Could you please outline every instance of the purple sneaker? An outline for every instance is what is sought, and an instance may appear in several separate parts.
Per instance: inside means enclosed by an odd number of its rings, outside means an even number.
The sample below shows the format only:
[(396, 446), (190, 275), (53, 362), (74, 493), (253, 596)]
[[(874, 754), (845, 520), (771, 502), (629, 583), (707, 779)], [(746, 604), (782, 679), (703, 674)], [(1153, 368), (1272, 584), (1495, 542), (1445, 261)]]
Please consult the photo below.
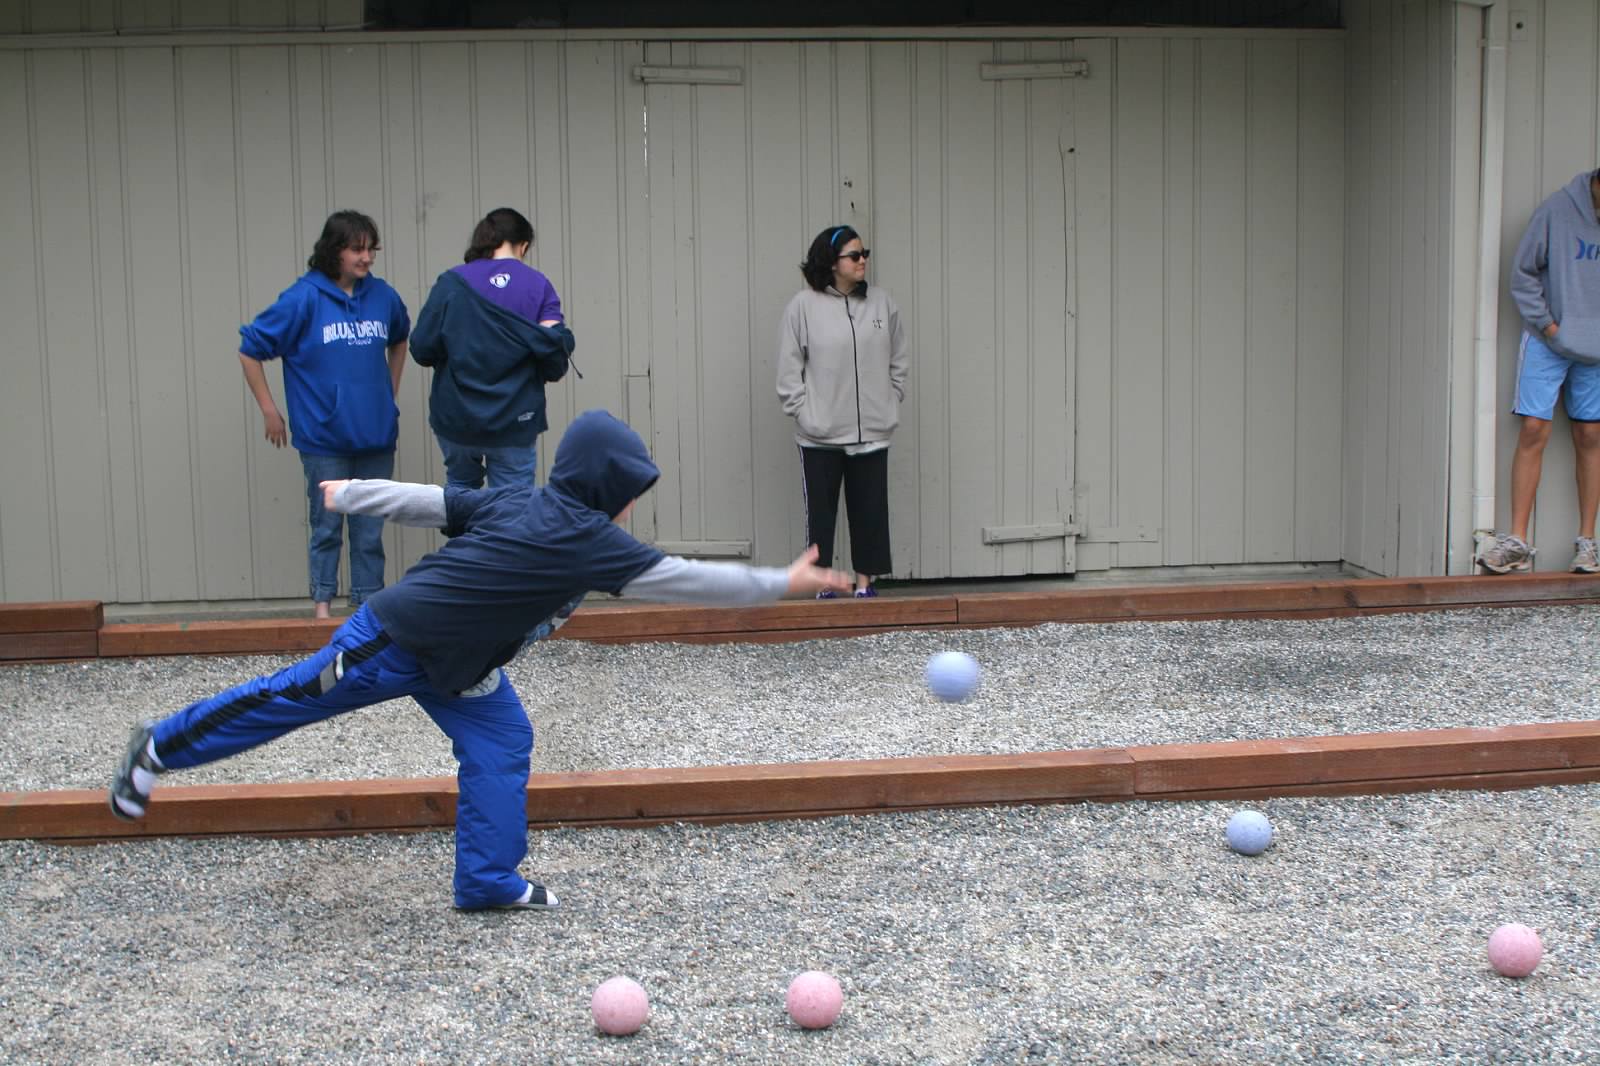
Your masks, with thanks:
[(854, 593), (855, 598), (875, 598), (879, 595), (874, 585), (869, 585), (864, 588), (857, 588)]
[(824, 600), (837, 598), (837, 594), (832, 588), (824, 589), (818, 592), (815, 597), (818, 600)]

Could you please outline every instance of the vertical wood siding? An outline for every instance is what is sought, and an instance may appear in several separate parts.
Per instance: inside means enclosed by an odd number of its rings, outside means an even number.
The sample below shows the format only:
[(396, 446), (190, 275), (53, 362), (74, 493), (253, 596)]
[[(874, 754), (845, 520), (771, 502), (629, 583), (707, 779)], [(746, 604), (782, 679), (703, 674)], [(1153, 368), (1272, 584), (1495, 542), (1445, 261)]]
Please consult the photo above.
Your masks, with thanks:
[(1451, 304), (1448, 285), (1455, 241), (1471, 238), (1451, 226), (1457, 190), (1452, 187), (1454, 35), (1455, 4), (1440, 0), (1395, 5), (1382, 0), (1358, 0), (1346, 6), (1348, 62), (1347, 71), (1348, 245), (1345, 259), (1343, 437), (1344, 451), (1342, 556), (1351, 563), (1383, 575), (1444, 573), (1450, 462)]
[(1077, 549), (1079, 568), (1337, 560), (1340, 517), (1338, 392), (1343, 370), (1343, 141), (1342, 40), (1200, 39), (1102, 41), (1094, 78), (1077, 87), (1075, 116), (1077, 155), (1077, 494), (1087, 535)]
[[(541, 440), (542, 477), (560, 431), (579, 410), (606, 406), (643, 432), (666, 475), (634, 521), (641, 536), (712, 553), (746, 542), (758, 562), (781, 563), (802, 547), (798, 457), (772, 388), (777, 324), (811, 235), (834, 221), (857, 225), (875, 251), (871, 277), (896, 295), (912, 335), (913, 385), (891, 453), (893, 545), (899, 577), (986, 576), (1114, 567), (1334, 560), (1344, 540), (1339, 484), (1354, 451), (1341, 451), (1345, 332), (1367, 321), (1345, 315), (1345, 258), (1343, 41), (1337, 37), (1105, 38), (1070, 41), (673, 42), (437, 39), (419, 43), (194, 45), (0, 51), (0, 300), (9, 388), (0, 397), (0, 595), (9, 600), (88, 597), (127, 602), (304, 596), (304, 483), (293, 453), (270, 448), (236, 365), (237, 329), (299, 275), (325, 214), (348, 205), (376, 217), (385, 243), (377, 268), (416, 313), (436, 274), (457, 262), (474, 219), (504, 203), (525, 211), (539, 233), (532, 261), (555, 280), (579, 340), (575, 375), (549, 390), (552, 433)], [(443, 475), (426, 421), (427, 375), (412, 364), (402, 385), (397, 477), (435, 482)], [(640, 63), (741, 67), (741, 85), (640, 84), (630, 73)], [(980, 80), (980, 63), (1084, 58), (1086, 79)], [(1082, 537), (985, 545), (981, 529), (1071, 521)], [(437, 541), (434, 533), (389, 529), (390, 579)]]

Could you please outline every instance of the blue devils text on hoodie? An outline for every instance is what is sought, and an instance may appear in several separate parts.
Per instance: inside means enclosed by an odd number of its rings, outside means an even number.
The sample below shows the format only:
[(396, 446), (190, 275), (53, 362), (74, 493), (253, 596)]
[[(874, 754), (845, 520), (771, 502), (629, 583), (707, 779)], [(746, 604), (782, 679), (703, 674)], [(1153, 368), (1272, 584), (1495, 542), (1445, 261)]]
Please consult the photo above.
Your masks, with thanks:
[[(1584, 171), (1548, 198), (1534, 211), (1513, 261), (1510, 290), (1527, 328), (1560, 354), (1581, 362), (1600, 363), (1600, 225), (1591, 191), (1591, 180), (1596, 171)], [(1553, 337), (1544, 337), (1542, 331), (1553, 323), (1559, 328)]]
[(240, 353), (260, 361), (282, 357), (288, 421), (295, 449), (311, 455), (347, 455), (394, 450), (398, 434), (398, 418), (386, 349), (408, 338), (411, 324), (405, 305), (393, 288), (375, 276), (360, 278), (349, 295), (319, 270), (310, 270), (280, 295), (276, 302), (241, 329)]

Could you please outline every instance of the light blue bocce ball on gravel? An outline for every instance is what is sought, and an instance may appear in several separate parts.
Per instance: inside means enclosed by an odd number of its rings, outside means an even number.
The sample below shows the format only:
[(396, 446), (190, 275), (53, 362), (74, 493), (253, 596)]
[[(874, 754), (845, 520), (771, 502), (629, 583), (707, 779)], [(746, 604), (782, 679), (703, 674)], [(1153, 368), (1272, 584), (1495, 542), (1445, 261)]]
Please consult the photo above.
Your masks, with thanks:
[(936, 697), (944, 702), (959, 702), (968, 698), (977, 686), (980, 672), (978, 662), (967, 653), (948, 651), (936, 654), (929, 659), (926, 669), (926, 680), (929, 688)]
[(1235, 813), (1230, 819), (1226, 829), (1227, 842), (1234, 851), (1247, 855), (1259, 855), (1269, 847), (1273, 838), (1273, 830), (1270, 822), (1264, 814), (1250, 809)]

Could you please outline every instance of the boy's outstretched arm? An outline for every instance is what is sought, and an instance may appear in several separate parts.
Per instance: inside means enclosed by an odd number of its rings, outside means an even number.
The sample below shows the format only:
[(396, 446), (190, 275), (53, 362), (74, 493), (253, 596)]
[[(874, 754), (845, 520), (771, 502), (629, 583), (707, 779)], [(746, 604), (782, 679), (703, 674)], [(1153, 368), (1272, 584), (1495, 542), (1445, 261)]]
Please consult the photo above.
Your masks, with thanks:
[(404, 483), (378, 479), (364, 480), (337, 480), (320, 482), (325, 508), (341, 513), (380, 517), (399, 524), (427, 528), (444, 529), (447, 519), (444, 490), (441, 486)]
[(811, 546), (786, 568), (754, 567), (737, 563), (698, 561), (669, 555), (621, 589), (624, 596), (693, 603), (752, 605), (779, 599), (786, 595), (811, 595), (827, 587), (843, 593), (851, 587), (851, 579), (841, 572), (816, 566), (817, 547)]

